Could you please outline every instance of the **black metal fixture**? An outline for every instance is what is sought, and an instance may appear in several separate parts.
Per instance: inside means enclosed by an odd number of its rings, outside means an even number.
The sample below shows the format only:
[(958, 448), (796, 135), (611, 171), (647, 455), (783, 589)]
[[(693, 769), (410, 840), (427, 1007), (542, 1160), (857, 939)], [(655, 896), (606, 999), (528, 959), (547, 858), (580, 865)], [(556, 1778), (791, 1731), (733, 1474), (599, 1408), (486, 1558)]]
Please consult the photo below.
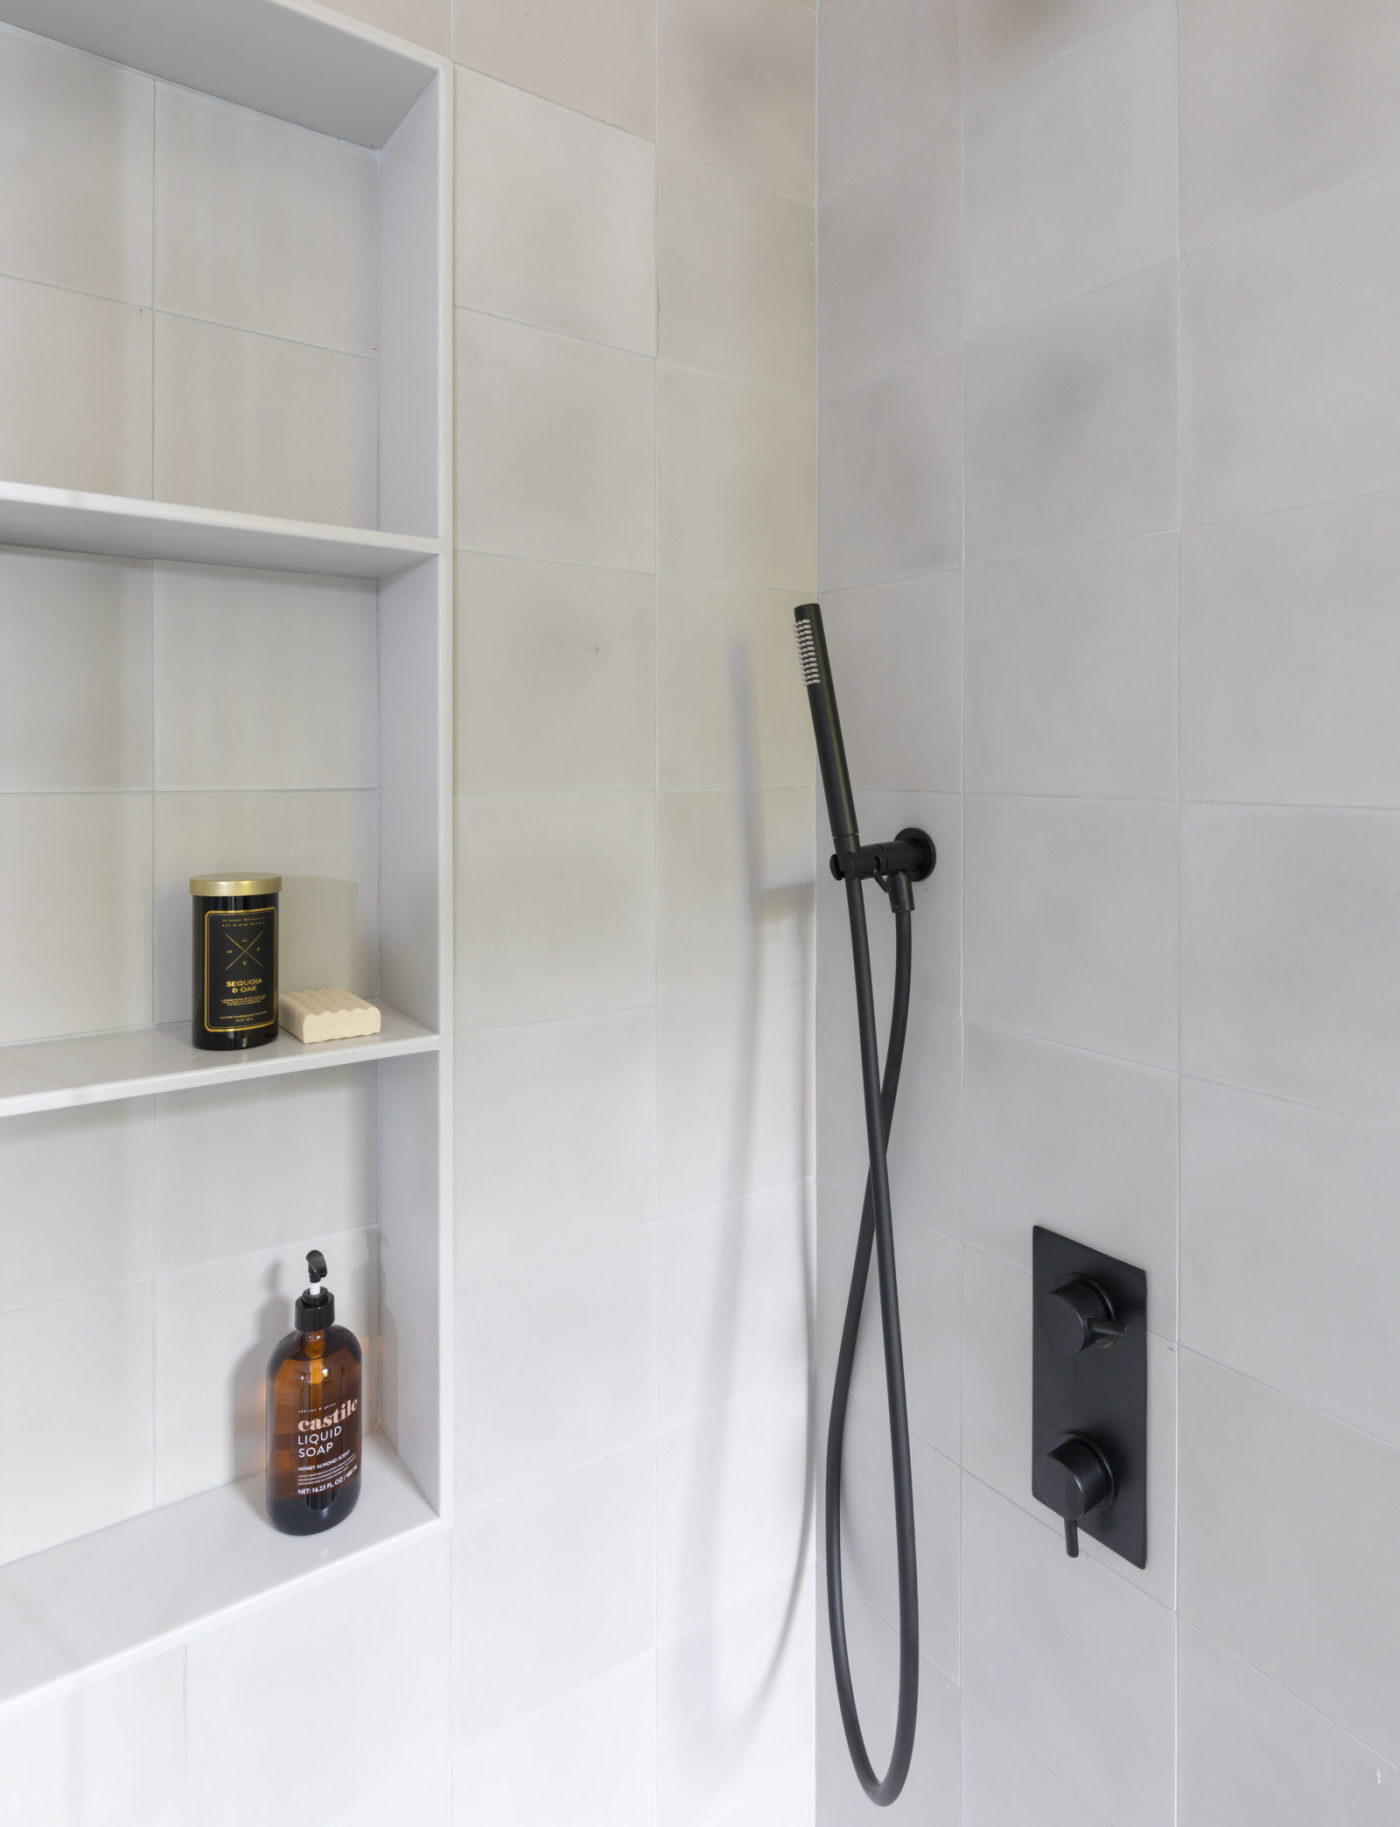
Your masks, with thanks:
[(1067, 1554), (1076, 1556), (1081, 1529), (1140, 1568), (1146, 1565), (1147, 1421), (1146, 1272), (1039, 1226), (1034, 1231), (1033, 1284), (1034, 1310), (1033, 1495), (1064, 1519)]
[[(796, 634), (833, 838), (832, 876), (845, 885), (852, 945), (869, 1167), (834, 1381), (828, 1433), (824, 1497), (827, 1599), (835, 1687), (849, 1753), (862, 1791), (879, 1806), (890, 1806), (902, 1792), (914, 1750), (919, 1684), (918, 1604), (914, 1500), (887, 1155), (909, 1013), (912, 965), (913, 882), (926, 880), (936, 865), (936, 847), (925, 832), (908, 827), (887, 843), (861, 844), (819, 605), (809, 603), (795, 609)], [(854, 1691), (845, 1624), (841, 1532), (841, 1486), (846, 1415), (872, 1253), (879, 1295), (892, 1462), (899, 1622), (898, 1699), (889, 1761), (883, 1776), (876, 1773), (864, 1738)], [(872, 878), (886, 895), (895, 923), (895, 983), (883, 1074), (880, 1061), (863, 887)]]

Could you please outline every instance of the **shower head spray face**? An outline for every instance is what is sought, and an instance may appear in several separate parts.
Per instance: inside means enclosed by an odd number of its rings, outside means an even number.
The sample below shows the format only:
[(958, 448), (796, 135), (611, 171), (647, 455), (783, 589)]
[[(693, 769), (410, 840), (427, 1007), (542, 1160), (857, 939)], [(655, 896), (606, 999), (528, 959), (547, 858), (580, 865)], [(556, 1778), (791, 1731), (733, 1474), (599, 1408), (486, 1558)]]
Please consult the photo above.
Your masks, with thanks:
[(860, 849), (857, 821), (820, 609), (816, 603), (799, 606), (795, 611), (795, 630), (803, 678), (807, 688), (820, 767), (831, 826), (834, 850), (839, 858)]

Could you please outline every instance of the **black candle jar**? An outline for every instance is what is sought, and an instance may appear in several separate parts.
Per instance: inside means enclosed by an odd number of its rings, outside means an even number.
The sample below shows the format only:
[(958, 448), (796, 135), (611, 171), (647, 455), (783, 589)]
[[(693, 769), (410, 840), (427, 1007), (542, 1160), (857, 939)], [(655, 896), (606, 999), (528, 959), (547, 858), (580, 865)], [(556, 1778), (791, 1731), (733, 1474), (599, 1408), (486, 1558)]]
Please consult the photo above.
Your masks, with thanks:
[(278, 901), (282, 883), (280, 875), (254, 874), (243, 876), (206, 875), (190, 878), (190, 891), (193, 898), (193, 999), (192, 1040), (195, 1047), (212, 1050), (245, 1049), (274, 1041), (278, 1031)]

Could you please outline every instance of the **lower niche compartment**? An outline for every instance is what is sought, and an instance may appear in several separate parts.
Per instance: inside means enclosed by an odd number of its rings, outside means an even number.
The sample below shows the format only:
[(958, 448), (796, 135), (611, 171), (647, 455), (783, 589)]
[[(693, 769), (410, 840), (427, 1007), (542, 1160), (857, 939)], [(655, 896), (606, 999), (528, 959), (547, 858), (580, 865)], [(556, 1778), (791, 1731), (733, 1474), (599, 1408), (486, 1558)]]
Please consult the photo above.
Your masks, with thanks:
[(353, 1514), (325, 1536), (298, 1538), (277, 1533), (264, 1514), (262, 1473), (158, 1509), (0, 1568), (0, 1708), (53, 1695), (97, 1672), (186, 1640), (200, 1629), (244, 1608), (440, 1525), (436, 1513), (382, 1433), (365, 1440), (362, 1493)]

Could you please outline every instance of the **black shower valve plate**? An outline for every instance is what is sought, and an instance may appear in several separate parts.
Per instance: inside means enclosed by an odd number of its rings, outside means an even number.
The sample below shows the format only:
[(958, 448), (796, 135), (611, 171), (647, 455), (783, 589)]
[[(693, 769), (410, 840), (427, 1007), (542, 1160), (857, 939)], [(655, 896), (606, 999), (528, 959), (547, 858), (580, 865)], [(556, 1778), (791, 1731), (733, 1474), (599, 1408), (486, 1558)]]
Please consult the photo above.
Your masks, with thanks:
[[(1079, 1529), (1141, 1569), (1147, 1560), (1147, 1279), (1144, 1271), (1038, 1225), (1033, 1236), (1033, 1390), (1032, 1495), (1054, 1509), (1051, 1451), (1070, 1434), (1095, 1441), (1112, 1466), (1115, 1487), (1112, 1503), (1081, 1518)], [(1115, 1322), (1126, 1327), (1125, 1332), (1067, 1355), (1063, 1335), (1057, 1346), (1040, 1319), (1044, 1301), (1067, 1283), (1090, 1282), (1106, 1296)]]

